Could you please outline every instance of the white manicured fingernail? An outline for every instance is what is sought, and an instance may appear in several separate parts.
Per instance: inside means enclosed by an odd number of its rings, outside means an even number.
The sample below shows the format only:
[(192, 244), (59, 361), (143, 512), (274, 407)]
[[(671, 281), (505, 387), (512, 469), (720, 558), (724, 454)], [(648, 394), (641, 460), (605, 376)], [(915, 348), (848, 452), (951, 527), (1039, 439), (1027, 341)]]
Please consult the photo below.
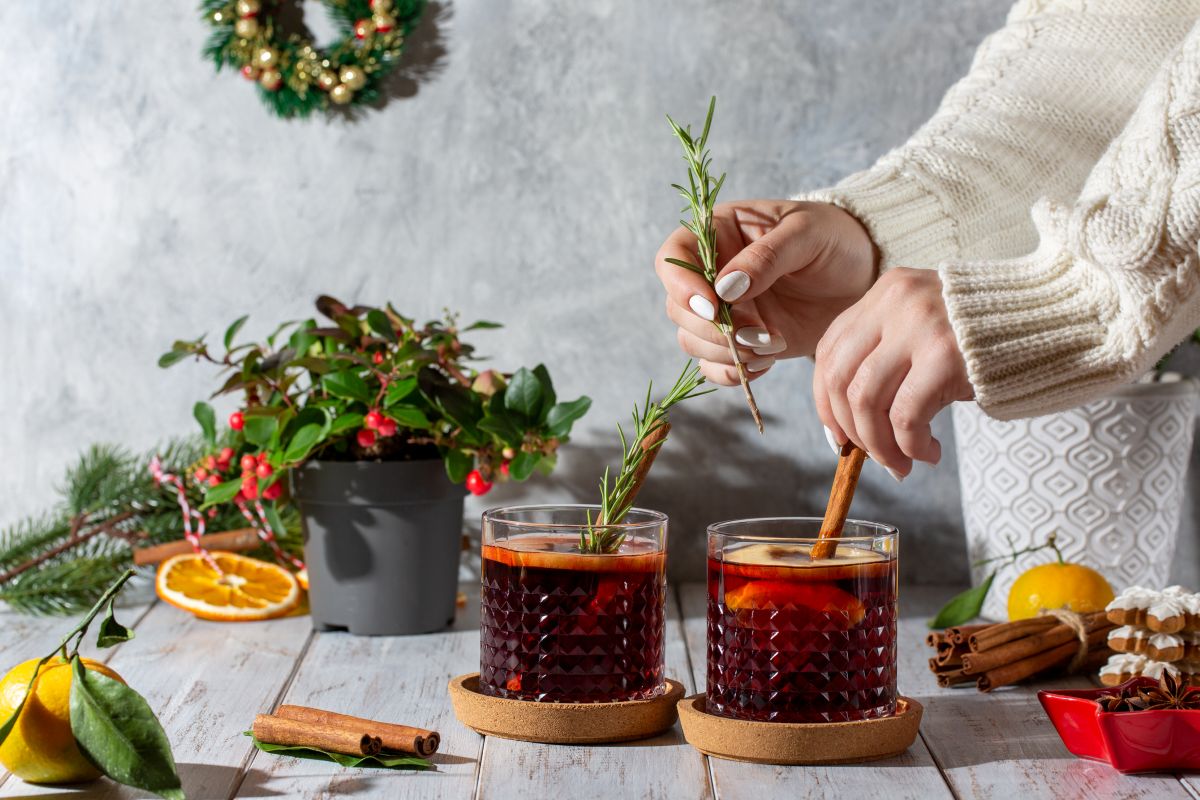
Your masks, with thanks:
[(888, 473), (895, 479), (897, 483), (902, 483), (906, 476), (902, 475), (897, 471), (891, 468), (886, 468)]
[(832, 431), (828, 427), (824, 427), (825, 437), (831, 449), (836, 455), (840, 456), (841, 452), (841, 447), (837, 442)]
[(734, 302), (746, 292), (750, 284), (750, 277), (742, 271), (734, 271), (717, 280), (714, 287), (716, 292), (721, 299), (727, 302)]
[(776, 359), (769, 357), (750, 360), (745, 364), (746, 368), (749, 372), (761, 372), (766, 370), (774, 364), (775, 360)]
[(713, 321), (715, 318), (715, 309), (712, 303), (706, 298), (700, 295), (694, 295), (689, 298), (688, 304), (692, 311), (700, 317), (708, 321)]
[(735, 333), (735, 340), (740, 344), (747, 347), (763, 347), (771, 345), (775, 339), (765, 328), (754, 326), (748, 326), (738, 329)]
[(756, 347), (752, 348), (753, 352), (758, 355), (774, 355), (782, 352), (787, 349), (787, 344), (782, 339), (778, 339), (773, 343), (763, 347)]

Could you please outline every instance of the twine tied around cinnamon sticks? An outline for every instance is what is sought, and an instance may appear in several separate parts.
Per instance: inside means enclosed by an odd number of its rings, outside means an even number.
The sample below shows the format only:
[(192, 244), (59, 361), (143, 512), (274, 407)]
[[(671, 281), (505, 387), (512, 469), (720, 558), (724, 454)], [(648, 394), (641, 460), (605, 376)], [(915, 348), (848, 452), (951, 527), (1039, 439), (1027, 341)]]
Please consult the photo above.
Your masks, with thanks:
[(960, 626), (929, 634), (926, 643), (935, 648), (935, 656), (928, 661), (940, 687), (951, 686), (974, 681), (978, 689), (986, 692), (1021, 681), (1051, 670), (1067, 669), (1073, 672), (1097, 669), (1111, 653), (1107, 645), (1107, 635), (1113, 626), (1103, 611), (1082, 614), (1061, 609), (1044, 612), (1042, 616), (1005, 623)]

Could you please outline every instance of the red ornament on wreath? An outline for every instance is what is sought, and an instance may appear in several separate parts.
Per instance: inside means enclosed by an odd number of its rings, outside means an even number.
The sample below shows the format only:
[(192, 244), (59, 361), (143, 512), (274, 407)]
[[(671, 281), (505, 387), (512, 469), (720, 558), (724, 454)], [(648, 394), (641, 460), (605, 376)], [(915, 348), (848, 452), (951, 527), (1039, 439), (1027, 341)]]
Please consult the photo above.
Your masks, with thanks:
[(201, 0), (202, 16), (215, 30), (204, 51), (219, 69), (230, 65), (247, 79), (259, 82), (261, 99), (280, 117), (306, 116), (316, 111), (331, 111), (335, 106), (374, 104), (380, 99), (379, 83), (395, 67), (404, 48), (405, 37), (414, 28), (424, 8), (425, 0), (322, 0), (341, 37), (321, 48), (301, 34), (283, 31), (276, 21), (280, 5), (256, 0)]

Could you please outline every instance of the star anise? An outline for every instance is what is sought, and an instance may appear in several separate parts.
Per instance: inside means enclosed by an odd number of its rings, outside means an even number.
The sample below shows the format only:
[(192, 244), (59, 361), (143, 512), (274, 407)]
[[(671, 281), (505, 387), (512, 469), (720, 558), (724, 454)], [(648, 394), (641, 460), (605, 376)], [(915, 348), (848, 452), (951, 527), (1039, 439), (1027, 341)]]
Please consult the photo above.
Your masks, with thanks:
[(1137, 697), (1128, 699), (1129, 705), (1136, 706), (1137, 710), (1152, 710), (1183, 709), (1200, 710), (1200, 691), (1181, 683), (1170, 671), (1164, 669), (1160, 677), (1158, 687), (1138, 690)]
[(1138, 710), (1129, 704), (1130, 698), (1120, 693), (1101, 696), (1097, 699), (1104, 710), (1108, 712), (1120, 712)]

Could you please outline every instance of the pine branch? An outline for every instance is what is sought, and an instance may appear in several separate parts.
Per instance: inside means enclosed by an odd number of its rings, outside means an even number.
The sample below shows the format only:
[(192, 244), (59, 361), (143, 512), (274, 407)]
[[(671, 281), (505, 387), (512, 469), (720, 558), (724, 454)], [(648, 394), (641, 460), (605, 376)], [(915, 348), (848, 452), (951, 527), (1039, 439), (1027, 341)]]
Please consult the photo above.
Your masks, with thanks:
[[(684, 159), (688, 166), (689, 187), (671, 184), (688, 204), (683, 210), (691, 212), (691, 220), (681, 220), (681, 224), (696, 237), (700, 267), (678, 259), (666, 259), (669, 263), (692, 271), (702, 276), (714, 289), (718, 271), (717, 262), (717, 239), (713, 216), (717, 197), (726, 177), (724, 173), (717, 179), (711, 173), (711, 157), (706, 145), (715, 110), (715, 95), (710, 102), (703, 130), (698, 138), (693, 137), (690, 126), (680, 127), (669, 115), (667, 119), (674, 134), (683, 147)], [(730, 305), (718, 296), (717, 319), (712, 323), (724, 336), (750, 410), (760, 434), (764, 432), (763, 421), (751, 388), (746, 368), (739, 355), (735, 340)]]
[(0, 599), (16, 610), (24, 613), (44, 615), (55, 614), (74, 614), (91, 606), (124, 570), (129, 562), (128, 553), (114, 552), (109, 554), (93, 555), (52, 563), (23, 575), (10, 583), (0, 587)]
[(689, 360), (682, 373), (666, 396), (658, 402), (651, 402), (653, 384), (649, 385), (642, 408), (634, 405), (632, 414), (634, 435), (632, 441), (628, 440), (621, 426), (617, 426), (622, 445), (622, 463), (616, 477), (610, 481), (610, 472), (607, 468), (600, 482), (601, 501), (599, 514), (594, 522), (589, 518), (587, 528), (580, 535), (580, 551), (590, 553), (615, 553), (625, 539), (624, 533), (610, 526), (618, 526), (624, 521), (658, 451), (666, 441), (669, 429), (668, 410), (684, 400), (710, 393), (716, 389), (696, 391), (704, 382), (698, 368)]

